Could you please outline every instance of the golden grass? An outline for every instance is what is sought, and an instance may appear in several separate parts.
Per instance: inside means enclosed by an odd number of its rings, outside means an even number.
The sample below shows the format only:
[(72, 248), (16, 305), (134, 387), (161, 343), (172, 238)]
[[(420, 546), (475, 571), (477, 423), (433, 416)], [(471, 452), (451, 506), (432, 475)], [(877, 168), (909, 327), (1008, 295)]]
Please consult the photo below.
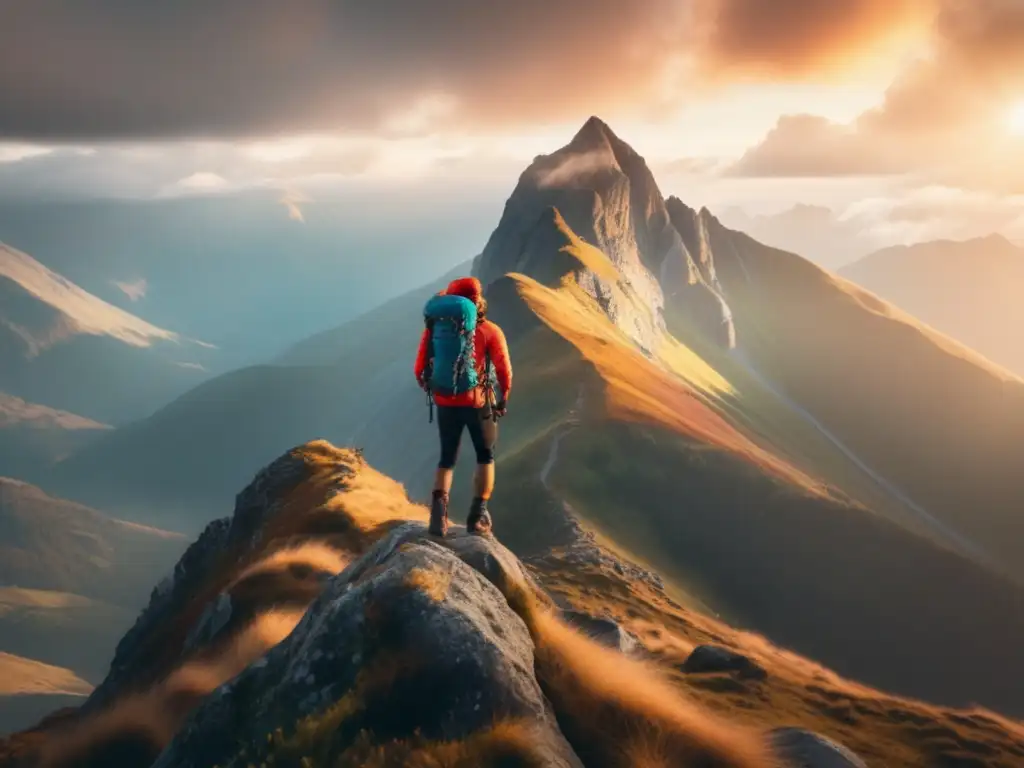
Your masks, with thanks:
[(569, 241), (559, 251), (571, 255), (579, 261), (581, 266), (613, 284), (618, 283), (621, 278), (619, 271), (601, 250), (583, 241), (571, 228), (565, 221), (557, 207), (554, 214), (554, 221), (557, 228)]
[[(679, 377), (656, 365), (639, 353), (610, 322), (593, 300), (577, 286), (568, 284), (557, 290), (550, 289), (525, 276), (515, 275), (520, 294), (540, 319), (556, 333), (570, 341), (597, 371), (605, 385), (604, 403), (607, 416), (617, 420), (666, 427), (677, 433), (729, 450), (772, 474), (816, 495), (827, 495), (827, 490), (821, 483), (794, 466), (757, 445), (733, 426)], [(709, 394), (722, 391), (728, 385), (709, 368), (697, 365), (695, 353), (668, 346), (674, 368), (689, 370), (689, 381), (697, 382), (704, 378), (713, 385)]]
[(107, 709), (54, 732), (44, 745), (40, 757), (40, 768), (72, 768), (76, 766), (105, 765), (129, 755), (128, 764), (146, 764), (144, 760), (152, 761), (173, 737), (191, 710), (215, 689), (238, 674), (288, 635), (302, 617), (303, 611), (271, 611), (257, 617), (214, 656), (186, 662), (165, 679), (148, 690), (119, 700)]
[(253, 578), (287, 572), (296, 572), (300, 574), (305, 572), (339, 574), (352, 559), (348, 554), (323, 543), (314, 540), (272, 552), (266, 557), (250, 564), (228, 585), (226, 591), (230, 592), (238, 586)]
[(422, 591), (435, 602), (443, 602), (448, 593), (452, 578), (452, 572), (437, 566), (426, 568), (415, 567), (409, 571), (404, 580), (405, 586)]
[[(684, 608), (636, 583), (586, 567), (570, 572), (553, 562), (534, 572), (542, 584), (581, 611), (609, 614), (636, 635), (677, 693), (719, 715), (756, 729), (798, 725), (837, 740), (861, 755), (869, 765), (885, 765), (889, 768), (919, 768), (926, 765), (955, 765), (1015, 768), (1024, 760), (1024, 728), (1022, 724), (981, 709), (955, 710), (891, 695), (844, 678), (814, 662), (775, 645), (760, 635), (735, 629), (707, 615)], [(729, 674), (683, 674), (677, 670), (696, 645), (709, 643), (730, 648), (756, 661), (769, 672), (766, 681), (742, 681)], [(649, 757), (644, 750), (633, 756)], [(614, 589), (608, 581), (618, 581)]]
[(537, 611), (533, 624), (536, 632), (536, 661), (538, 676), (563, 725), (563, 729), (587, 765), (602, 768), (632, 768), (640, 756), (648, 765), (762, 767), (772, 764), (758, 733), (717, 718), (681, 697), (678, 691), (652, 667), (605, 647), (571, 629), (547, 611)]

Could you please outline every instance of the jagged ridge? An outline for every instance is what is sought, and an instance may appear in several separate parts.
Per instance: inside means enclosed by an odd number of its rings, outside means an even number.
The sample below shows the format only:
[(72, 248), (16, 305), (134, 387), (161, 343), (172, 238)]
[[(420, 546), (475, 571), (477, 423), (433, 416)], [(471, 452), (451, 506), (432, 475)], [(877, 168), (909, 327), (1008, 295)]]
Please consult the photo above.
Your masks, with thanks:
[[(616, 269), (614, 278), (593, 269), (576, 270), (579, 283), (607, 309), (610, 319), (643, 349), (653, 350), (665, 328), (666, 316), (683, 317), (726, 346), (732, 344), (731, 314), (721, 294), (714, 291), (713, 268), (708, 255), (702, 272), (678, 230), (654, 178), (644, 159), (597, 118), (593, 116), (565, 147), (549, 155), (540, 156), (523, 172), (485, 249), (475, 262), (475, 272), (486, 285), (510, 272), (522, 272), (553, 286), (569, 269), (552, 262), (550, 249), (543, 247), (551, 238), (537, 232), (550, 229), (552, 217), (547, 211), (554, 208), (572, 235), (600, 250)], [(613, 284), (620, 283), (640, 298), (645, 310), (640, 313), (613, 295)]]

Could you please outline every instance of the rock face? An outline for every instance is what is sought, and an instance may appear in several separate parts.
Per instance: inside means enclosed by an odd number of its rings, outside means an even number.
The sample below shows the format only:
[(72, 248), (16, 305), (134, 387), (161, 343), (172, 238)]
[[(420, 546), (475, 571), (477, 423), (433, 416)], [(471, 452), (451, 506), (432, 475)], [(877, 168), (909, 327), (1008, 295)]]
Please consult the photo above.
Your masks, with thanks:
[(635, 636), (623, 628), (616, 621), (606, 618), (593, 616), (577, 611), (565, 610), (562, 615), (568, 623), (603, 644), (628, 655), (636, 653), (639, 647), (639, 643)]
[[(679, 198), (671, 197), (666, 201), (666, 207), (672, 223), (682, 240), (685, 254), (685, 280), (675, 280), (671, 291), (666, 291), (666, 302), (681, 311), (685, 317), (695, 324), (696, 328), (723, 347), (731, 349), (736, 347), (736, 330), (732, 310), (725, 296), (725, 291), (719, 280), (716, 268), (716, 256), (712, 249), (708, 232), (708, 222), (711, 217), (706, 209), (698, 212), (685, 205)], [(685, 329), (670, 325), (670, 329), (678, 330), (678, 335), (684, 339), (688, 335)]]
[(821, 735), (799, 728), (780, 728), (773, 731), (770, 736), (770, 742), (775, 752), (787, 768), (867, 768), (867, 764), (855, 754), (843, 746)]
[[(528, 721), (537, 757), (545, 766), (580, 766), (560, 732), (533, 673), (533, 645), (527, 628), (492, 581), (510, 583), (524, 579), (512, 556), (497, 543), (476, 538), (453, 539), (451, 547), (428, 539), (421, 524), (408, 524), (379, 542), (369, 553), (331, 581), (293, 633), (263, 659), (214, 693), (194, 714), (156, 764), (161, 768), (247, 765), (274, 758), (276, 762), (309, 748), (314, 741), (343, 763), (366, 746), (357, 738), (365, 729), (381, 740), (461, 742), (501, 722)], [(281, 727), (286, 735), (267, 741)]]
[[(710, 337), (729, 347), (731, 335), (731, 314), (715, 283), (710, 251), (698, 251), (698, 260), (693, 257), (644, 159), (597, 118), (590, 118), (567, 146), (549, 155), (539, 156), (521, 176), (485, 249), (475, 262), (475, 272), (486, 286), (509, 272), (521, 272), (549, 284), (574, 271), (578, 284), (602, 306), (610, 319), (642, 349), (653, 350), (669, 316), (679, 311)], [(566, 239), (554, 222), (558, 216), (573, 234), (605, 255), (617, 274), (614, 278), (596, 268), (574, 265), (563, 255)]]
[[(249, 486), (237, 495), (234, 516), (213, 521), (187, 550), (170, 574), (154, 588), (148, 605), (118, 645), (108, 675), (82, 708), (85, 713), (100, 708), (124, 688), (153, 677), (167, 653), (167, 643), (161, 638), (164, 628), (205, 585), (215, 567), (227, 551), (241, 559), (257, 545), (267, 522), (279, 509), (289, 492), (309, 477), (309, 453), (297, 450), (288, 452), (259, 472)], [(220, 594), (204, 610), (196, 624), (190, 628), (184, 645), (176, 657), (204, 642), (208, 642), (227, 625), (232, 613), (230, 599)], [(345, 479), (354, 476), (362, 462), (355, 452), (337, 452), (337, 491), (344, 490)]]
[(740, 677), (750, 679), (764, 679), (768, 676), (766, 670), (750, 658), (720, 646), (702, 645), (694, 649), (681, 667), (682, 672), (693, 673), (737, 672)]

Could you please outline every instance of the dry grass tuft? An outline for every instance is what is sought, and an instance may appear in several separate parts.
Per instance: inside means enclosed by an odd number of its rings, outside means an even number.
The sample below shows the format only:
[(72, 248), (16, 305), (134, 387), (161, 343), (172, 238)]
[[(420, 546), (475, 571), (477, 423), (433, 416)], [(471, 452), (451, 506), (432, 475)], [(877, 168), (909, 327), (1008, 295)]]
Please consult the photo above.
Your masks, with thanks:
[(247, 566), (229, 586), (228, 590), (254, 576), (285, 571), (314, 572), (336, 575), (346, 567), (351, 558), (347, 554), (325, 544), (315, 541), (309, 541), (299, 545), (290, 547), (273, 552), (268, 556)]
[(538, 679), (554, 708), (562, 730), (585, 764), (594, 768), (634, 768), (639, 765), (701, 766), (708, 768), (763, 768), (774, 764), (757, 732), (723, 721), (682, 698), (670, 682), (649, 665), (625, 657), (570, 628), (528, 594), (509, 594), (509, 603), (524, 619), (536, 643), (535, 663)]
[(385, 744), (373, 744), (370, 736), (363, 732), (354, 745), (338, 758), (334, 765), (339, 768), (544, 768), (548, 765), (536, 748), (537, 734), (529, 722), (509, 720), (494, 724), (492, 728), (472, 734), (463, 740), (442, 742), (419, 739), (393, 741)]
[(98, 768), (109, 766), (145, 766), (150, 764), (170, 741), (192, 709), (217, 687), (235, 676), (287, 636), (302, 617), (302, 611), (270, 611), (259, 616), (241, 631), (214, 657), (186, 662), (164, 680), (143, 693), (121, 699), (105, 710), (54, 733), (40, 754), (40, 768)]
[(435, 566), (428, 568), (412, 568), (404, 579), (404, 584), (411, 589), (419, 589), (436, 602), (443, 602), (448, 592), (452, 579), (452, 573), (445, 569)]

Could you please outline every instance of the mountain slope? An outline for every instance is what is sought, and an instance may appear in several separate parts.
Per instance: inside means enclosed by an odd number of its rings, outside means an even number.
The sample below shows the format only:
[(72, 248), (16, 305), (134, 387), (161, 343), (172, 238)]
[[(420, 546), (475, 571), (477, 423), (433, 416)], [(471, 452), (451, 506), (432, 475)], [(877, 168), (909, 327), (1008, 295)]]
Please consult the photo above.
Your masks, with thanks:
[[(0, 651), (67, 669), (90, 683), (98, 683), (106, 673), (118, 638), (130, 627), (140, 600), (135, 605), (121, 606), (69, 593), (0, 586)], [(154, 569), (151, 577), (160, 575), (160, 571)]]
[[(702, 605), (870, 684), (947, 703), (978, 701), (1013, 712), (1023, 705), (1005, 670), (1017, 664), (1024, 592), (1002, 574), (1020, 564), (1013, 520), (999, 504), (1023, 499), (1002, 441), (1021, 437), (1009, 405), (1021, 387), (949, 341), (797, 257), (762, 246), (660, 192), (643, 158), (594, 118), (562, 150), (539, 158), (523, 173), (473, 270), (485, 284), (491, 315), (506, 331), (516, 375), (509, 416), (502, 424), (494, 508), (499, 532), (519, 554), (535, 554), (591, 534), (631, 559), (656, 567), (679, 602)], [(436, 433), (410, 373), (426, 289), (394, 304), (389, 314), (409, 322), (374, 325), (372, 357), (361, 342), (368, 327), (355, 324), (339, 330), (341, 358), (321, 352), (306, 361), (333, 364), (257, 367), (207, 383), (146, 421), (114, 434), (60, 465), (53, 481), (70, 496), (152, 511), (164, 504), (194, 530), (232, 495), (228, 483), (281, 446), (316, 435), (358, 446), (373, 463), (423, 498), (436, 463)], [(460, 472), (451, 510), (456, 520), (467, 503), (466, 472)], [(967, 487), (975, 493), (974, 520), (964, 520), (960, 509)], [(958, 663), (967, 656), (990, 660), (983, 669)], [(934, 428), (944, 422), (962, 443)]]
[(203, 378), (201, 363), (207, 352), (202, 345), (152, 325), (93, 296), (21, 252), (0, 243), (0, 382), (0, 388), (12, 395), (105, 422), (116, 423), (144, 415)]
[(109, 430), (108, 426), (70, 413), (27, 402), (21, 399), (0, 392), (0, 476), (37, 477), (41, 472), (49, 469), (54, 463), (76, 451)]
[(1020, 376), (1024, 377), (1024, 275), (1024, 250), (998, 234), (989, 237), (963, 241), (939, 241), (889, 248), (874, 253), (840, 270), (842, 276), (892, 303)]
[(722, 226), (704, 210), (698, 214), (716, 262), (718, 276), (735, 311), (738, 345), (731, 364), (764, 380), (879, 479), (893, 498), (902, 499), (902, 511), (890, 508), (903, 524), (980, 560), (988, 560), (1024, 580), (1024, 521), (1018, 513), (1024, 494), (1024, 482), (1014, 448), (1024, 437), (1024, 382), (874, 296), (792, 254), (769, 248)]
[(49, 496), (36, 487), (14, 480), (0, 477), (0, 585), (71, 593), (133, 608), (145, 599), (150, 581), (172, 564), (185, 544), (179, 535), (109, 518), (82, 505)]
[[(399, 484), (375, 471), (357, 452), (318, 441), (292, 449), (257, 474), (238, 496), (233, 516), (209, 524), (122, 640), (109, 676), (77, 713), (65, 713), (0, 744), (0, 765), (47, 750), (51, 768), (118, 765), (124, 768), (263, 764), (298, 766), (317, 761), (339, 766), (392, 765), (569, 765), (586, 768), (632, 768), (639, 765), (838, 766), (838, 742), (872, 765), (908, 768), (926, 765), (980, 765), (1013, 768), (1024, 754), (1024, 729), (984, 709), (952, 710), (894, 696), (851, 682), (810, 661), (678, 604), (642, 569), (593, 543), (581, 541), (521, 561), (495, 539), (456, 533), (442, 540), (424, 535), (425, 508), (411, 503)], [(798, 758), (794, 745), (816, 749), (818, 758)], [(531, 512), (525, 507), (509, 509), (509, 518)], [(395, 710), (396, 695), (409, 705)]]

